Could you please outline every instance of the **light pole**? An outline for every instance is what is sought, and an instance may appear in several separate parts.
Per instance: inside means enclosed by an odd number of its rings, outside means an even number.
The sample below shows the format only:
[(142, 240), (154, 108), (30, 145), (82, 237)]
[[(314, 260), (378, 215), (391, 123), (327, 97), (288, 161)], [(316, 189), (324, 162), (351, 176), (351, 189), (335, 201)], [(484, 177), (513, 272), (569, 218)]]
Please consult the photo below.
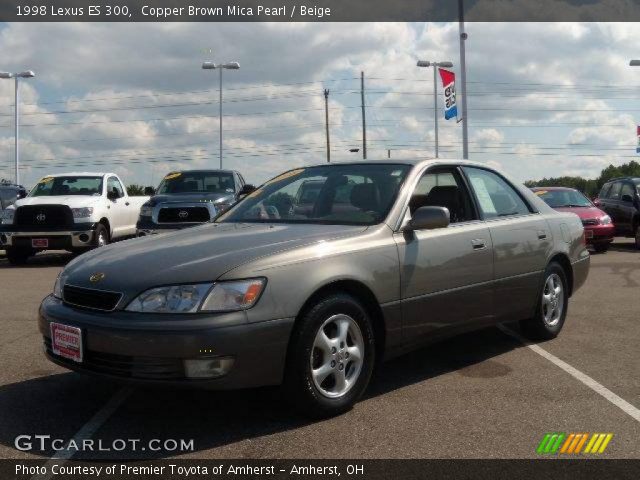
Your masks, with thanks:
[(30, 70), (18, 73), (0, 72), (0, 79), (6, 79), (15, 78), (15, 90), (14, 111), (15, 133), (15, 184), (20, 185), (19, 170), (19, 78), (30, 78), (35, 77), (35, 73)]
[(223, 69), (237, 70), (241, 67), (238, 62), (229, 62), (222, 64), (217, 64), (213, 62), (204, 62), (202, 65), (202, 69), (219, 69), (219, 141), (219, 155), (220, 169), (222, 169), (223, 149), (222, 113), (222, 75)]
[(434, 93), (434, 113), (435, 135), (435, 158), (439, 158), (438, 143), (438, 110), (437, 87), (437, 75), (436, 75), (438, 67), (449, 68), (453, 67), (453, 63), (448, 61), (440, 62), (422, 61), (418, 61), (417, 64), (418, 67), (433, 67)]

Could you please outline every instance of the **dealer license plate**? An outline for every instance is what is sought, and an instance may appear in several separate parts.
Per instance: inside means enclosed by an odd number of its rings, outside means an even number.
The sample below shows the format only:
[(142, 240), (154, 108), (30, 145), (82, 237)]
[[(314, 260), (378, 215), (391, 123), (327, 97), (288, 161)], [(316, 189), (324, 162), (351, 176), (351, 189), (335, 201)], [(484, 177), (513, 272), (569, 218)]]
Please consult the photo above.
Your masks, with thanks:
[(48, 248), (49, 244), (47, 238), (41, 239), (37, 239), (33, 238), (31, 242), (33, 248)]
[(80, 328), (70, 326), (57, 323), (50, 323), (50, 329), (53, 353), (59, 356), (78, 362), (82, 362), (83, 356), (82, 336)]

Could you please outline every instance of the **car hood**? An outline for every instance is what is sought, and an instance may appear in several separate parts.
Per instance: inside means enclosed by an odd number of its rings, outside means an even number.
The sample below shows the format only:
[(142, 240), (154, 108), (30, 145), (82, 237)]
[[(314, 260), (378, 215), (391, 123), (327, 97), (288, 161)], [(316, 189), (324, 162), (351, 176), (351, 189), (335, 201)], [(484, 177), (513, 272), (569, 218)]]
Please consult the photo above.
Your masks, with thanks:
[(149, 202), (150, 206), (154, 206), (163, 203), (170, 203), (174, 202), (181, 203), (217, 202), (222, 200), (235, 198), (233, 192), (228, 193), (196, 193), (176, 194), (156, 195), (151, 198)]
[(66, 205), (72, 208), (80, 208), (90, 206), (101, 201), (103, 197), (96, 195), (95, 196), (89, 195), (67, 195), (65, 196), (52, 196), (28, 197), (18, 200), (15, 204), (16, 207), (26, 206), (49, 205)]
[[(259, 258), (316, 242), (356, 235), (367, 229), (362, 226), (293, 225), (252, 223), (208, 224), (163, 235), (142, 237), (117, 243), (88, 252), (71, 262), (63, 272), (66, 283), (82, 287), (123, 292), (128, 296), (137, 294), (149, 288), (168, 284), (195, 283), (214, 281), (230, 270)], [(90, 282), (89, 277), (96, 273), (103, 273), (104, 277), (97, 285)]]
[(581, 220), (594, 219), (598, 219), (607, 214), (595, 206), (589, 207), (563, 207), (555, 208), (555, 210), (563, 212), (569, 212), (574, 213), (579, 216)]

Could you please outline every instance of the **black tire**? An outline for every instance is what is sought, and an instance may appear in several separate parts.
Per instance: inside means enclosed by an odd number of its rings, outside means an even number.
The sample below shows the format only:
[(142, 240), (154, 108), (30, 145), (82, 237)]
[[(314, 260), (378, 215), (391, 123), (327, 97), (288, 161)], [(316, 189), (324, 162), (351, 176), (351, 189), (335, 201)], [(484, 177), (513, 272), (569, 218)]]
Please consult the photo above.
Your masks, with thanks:
[(34, 255), (35, 251), (29, 248), (11, 247), (7, 247), (6, 251), (6, 255), (8, 260), (11, 265), (23, 265), (27, 263), (28, 258)]
[(636, 249), (640, 250), (640, 226), (639, 228), (637, 224), (635, 227), (634, 233), (634, 237), (635, 245)]
[[(109, 233), (106, 228), (103, 224), (98, 224), (94, 233), (94, 247), (98, 248), (98, 247), (107, 245), (110, 241)], [(105, 240), (103, 244), (100, 240), (101, 238)]]
[[(532, 340), (547, 340), (555, 338), (560, 332), (564, 324), (568, 308), (568, 285), (566, 273), (562, 266), (555, 262), (551, 262), (547, 267), (544, 273), (542, 285), (537, 294), (536, 301), (536, 311), (534, 317), (520, 322), (521, 328), (525, 336)], [(544, 297), (548, 289), (548, 282), (551, 277), (555, 281), (559, 280), (562, 290), (560, 294), (555, 294), (555, 298), (562, 302), (561, 312), (556, 315), (548, 314), (550, 306), (545, 304)]]
[[(288, 353), (283, 386), (286, 397), (294, 407), (307, 416), (315, 418), (324, 418), (334, 416), (348, 411), (362, 395), (369, 383), (376, 358), (374, 334), (369, 314), (360, 302), (351, 296), (345, 294), (335, 293), (321, 299), (305, 312), (298, 320), (291, 337)], [(336, 397), (329, 397), (317, 387), (312, 374), (312, 364), (318, 351), (313, 347), (316, 336), (325, 323), (337, 315), (346, 315), (357, 324), (364, 350), (358, 375), (345, 393)], [(345, 377), (354, 364), (340, 356), (338, 368), (343, 369)]]
[(610, 244), (608, 243), (602, 243), (600, 244), (594, 244), (593, 247), (596, 252), (601, 253), (605, 253), (609, 248)]

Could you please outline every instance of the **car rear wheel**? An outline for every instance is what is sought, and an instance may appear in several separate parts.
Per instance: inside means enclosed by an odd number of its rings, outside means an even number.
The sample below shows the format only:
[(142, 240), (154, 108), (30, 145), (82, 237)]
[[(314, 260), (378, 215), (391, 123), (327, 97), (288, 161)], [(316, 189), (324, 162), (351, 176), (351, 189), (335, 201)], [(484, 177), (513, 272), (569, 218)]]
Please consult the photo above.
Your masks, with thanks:
[(634, 235), (635, 243), (635, 247), (640, 250), (640, 227), (636, 226), (635, 229)]
[(375, 356), (375, 341), (370, 318), (365, 308), (353, 297), (342, 294), (332, 294), (319, 301), (301, 317), (293, 333), (289, 350), (285, 375), (284, 388), (289, 402), (305, 414), (314, 417), (328, 417), (342, 413), (350, 409), (366, 389), (372, 373)]
[(534, 340), (546, 340), (554, 338), (558, 335), (562, 328), (566, 317), (568, 304), (568, 285), (565, 271), (559, 263), (552, 262), (547, 267), (544, 273), (544, 280), (542, 288), (538, 294), (536, 312), (533, 318), (521, 322), (521, 327), (525, 335)]
[(27, 263), (28, 258), (34, 255), (35, 251), (29, 248), (11, 247), (6, 248), (6, 255), (8, 260), (11, 265), (23, 265)]

